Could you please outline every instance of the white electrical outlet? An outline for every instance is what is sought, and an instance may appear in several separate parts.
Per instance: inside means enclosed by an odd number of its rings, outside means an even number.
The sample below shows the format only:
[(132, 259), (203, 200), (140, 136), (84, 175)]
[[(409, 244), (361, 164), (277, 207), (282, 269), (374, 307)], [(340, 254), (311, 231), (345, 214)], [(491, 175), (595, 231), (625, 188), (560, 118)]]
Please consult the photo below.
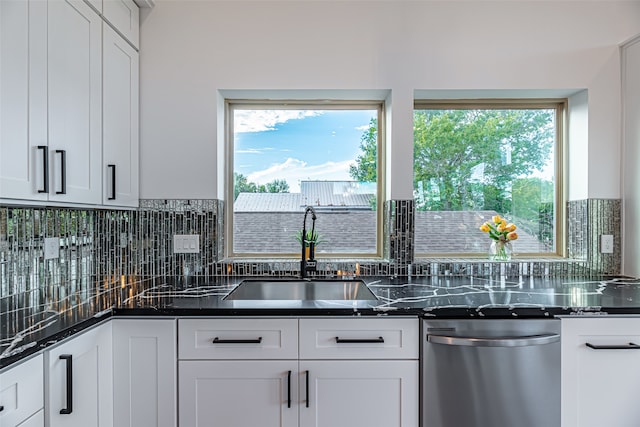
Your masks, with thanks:
[(129, 234), (124, 232), (123, 232), (121, 233), (120, 234), (120, 248), (126, 248), (128, 245), (130, 240), (129, 239)]
[(44, 238), (44, 259), (46, 260), (59, 258), (60, 244), (60, 238)]
[(604, 235), (604, 234), (600, 236), (600, 252), (609, 254), (614, 252), (614, 242), (613, 235)]
[(173, 242), (173, 253), (200, 253), (199, 242), (199, 235), (174, 235)]

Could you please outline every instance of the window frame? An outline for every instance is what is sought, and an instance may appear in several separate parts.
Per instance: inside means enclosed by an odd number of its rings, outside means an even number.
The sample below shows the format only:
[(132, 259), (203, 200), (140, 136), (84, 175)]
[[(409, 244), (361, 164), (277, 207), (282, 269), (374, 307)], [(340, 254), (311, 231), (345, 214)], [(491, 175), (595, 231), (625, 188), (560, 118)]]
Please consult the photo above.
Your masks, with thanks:
[[(566, 162), (567, 142), (567, 135), (568, 99), (564, 98), (480, 98), (478, 99), (415, 99), (413, 111), (415, 116), (415, 110), (462, 110), (483, 109), (487, 110), (514, 109), (554, 109), (556, 117), (555, 132), (554, 161), (555, 194), (554, 203), (554, 228), (555, 252), (537, 252), (515, 253), (513, 258), (544, 258), (567, 257), (568, 251), (566, 244), (567, 238), (566, 209), (567, 181), (562, 173), (568, 169)], [(465, 258), (477, 258), (482, 252), (464, 253), (421, 253), (415, 252), (415, 258), (450, 258), (454, 257)], [(412, 159), (412, 167), (415, 168), (415, 160)], [(415, 185), (412, 181), (412, 190), (415, 191)], [(411, 148), (415, 149), (415, 139)]]
[[(383, 255), (383, 211), (386, 183), (385, 166), (386, 162), (385, 137), (386, 110), (385, 100), (317, 99), (266, 99), (224, 98), (224, 107), (225, 138), (224, 145), (224, 235), (224, 250), (225, 258), (233, 259), (300, 258), (300, 253), (234, 252), (234, 225), (234, 156), (235, 152), (234, 135), (234, 111), (238, 106), (242, 109), (304, 110), (377, 110), (377, 165), (376, 197), (377, 201), (376, 212), (376, 252), (344, 252), (316, 253), (316, 259), (330, 258), (347, 259), (359, 258), (381, 259)], [(301, 222), (305, 212), (301, 211), (300, 216)]]

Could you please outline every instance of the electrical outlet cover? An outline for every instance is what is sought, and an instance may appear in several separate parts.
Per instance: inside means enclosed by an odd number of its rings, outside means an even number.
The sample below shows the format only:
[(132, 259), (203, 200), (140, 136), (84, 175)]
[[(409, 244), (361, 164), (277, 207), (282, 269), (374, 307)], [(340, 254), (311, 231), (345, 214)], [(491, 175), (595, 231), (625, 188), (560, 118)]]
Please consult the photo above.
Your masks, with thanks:
[(60, 244), (60, 238), (44, 238), (44, 259), (46, 260), (59, 258)]
[(601, 235), (600, 238), (601, 238), (600, 245), (600, 252), (604, 254), (609, 254), (614, 252), (614, 242), (613, 235)]

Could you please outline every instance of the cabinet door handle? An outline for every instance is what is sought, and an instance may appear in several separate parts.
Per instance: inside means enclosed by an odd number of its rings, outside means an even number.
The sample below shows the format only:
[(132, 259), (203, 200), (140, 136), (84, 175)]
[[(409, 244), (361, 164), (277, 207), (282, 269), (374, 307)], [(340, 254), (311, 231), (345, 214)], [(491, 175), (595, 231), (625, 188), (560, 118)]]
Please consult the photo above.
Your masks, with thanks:
[(1, 413), (4, 409), (4, 406), (1, 406), (0, 404), (0, 411)]
[(61, 189), (60, 191), (56, 191), (56, 194), (66, 194), (66, 150), (57, 150), (54, 152), (61, 155)]
[(43, 189), (38, 189), (38, 193), (49, 193), (49, 167), (48, 150), (48, 146), (40, 145), (36, 147), (43, 152)]
[(305, 389), (306, 397), (305, 399), (306, 401), (305, 405), (308, 409), (309, 407), (309, 398), (310, 400), (309, 391), (309, 370), (306, 370), (305, 373), (306, 380), (305, 383)]
[(336, 343), (384, 343), (384, 338), (380, 336), (381, 337), (370, 339), (343, 339), (339, 337), (336, 337)]
[(73, 380), (72, 369), (72, 355), (68, 354), (64, 354), (59, 356), (59, 360), (65, 360), (66, 364), (66, 408), (60, 409), (60, 414), (71, 414), (73, 409), (73, 395), (72, 384)]
[(585, 345), (590, 348), (596, 350), (640, 350), (640, 345), (631, 342), (625, 345), (598, 345), (592, 344), (587, 342)]
[(111, 197), (108, 198), (108, 200), (115, 200), (116, 198), (116, 165), (114, 164), (109, 164), (107, 167), (111, 169), (111, 181), (112, 193)]
[(287, 407), (290, 408), (291, 408), (291, 376), (292, 372), (293, 371), (289, 370), (287, 376)]
[(219, 337), (215, 337), (212, 341), (213, 344), (257, 344), (261, 343), (263, 337), (259, 337), (255, 339), (220, 339)]

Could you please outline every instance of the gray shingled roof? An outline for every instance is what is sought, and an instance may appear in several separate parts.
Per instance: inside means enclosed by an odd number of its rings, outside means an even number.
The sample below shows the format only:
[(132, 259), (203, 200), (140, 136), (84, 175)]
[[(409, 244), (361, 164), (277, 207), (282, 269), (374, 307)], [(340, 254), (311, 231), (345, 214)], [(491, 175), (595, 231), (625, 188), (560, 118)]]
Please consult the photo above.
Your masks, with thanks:
[[(415, 253), (474, 253), (488, 251), (491, 242), (488, 236), (479, 230), (480, 225), (497, 213), (493, 211), (482, 211), (478, 212), (466, 211), (451, 212), (431, 211), (427, 212), (417, 211), (416, 215), (415, 240)], [(238, 253), (297, 253), (300, 249), (299, 244), (295, 239), (296, 232), (302, 229), (303, 212), (234, 212), (234, 251)], [(318, 246), (318, 252), (347, 253), (375, 252), (376, 237), (376, 212), (345, 209), (318, 213), (316, 228), (325, 242)], [(542, 252), (546, 250), (536, 237), (518, 229), (519, 239), (513, 243), (514, 252)], [(307, 228), (312, 226), (309, 218)], [(453, 239), (451, 231), (456, 230)]]

